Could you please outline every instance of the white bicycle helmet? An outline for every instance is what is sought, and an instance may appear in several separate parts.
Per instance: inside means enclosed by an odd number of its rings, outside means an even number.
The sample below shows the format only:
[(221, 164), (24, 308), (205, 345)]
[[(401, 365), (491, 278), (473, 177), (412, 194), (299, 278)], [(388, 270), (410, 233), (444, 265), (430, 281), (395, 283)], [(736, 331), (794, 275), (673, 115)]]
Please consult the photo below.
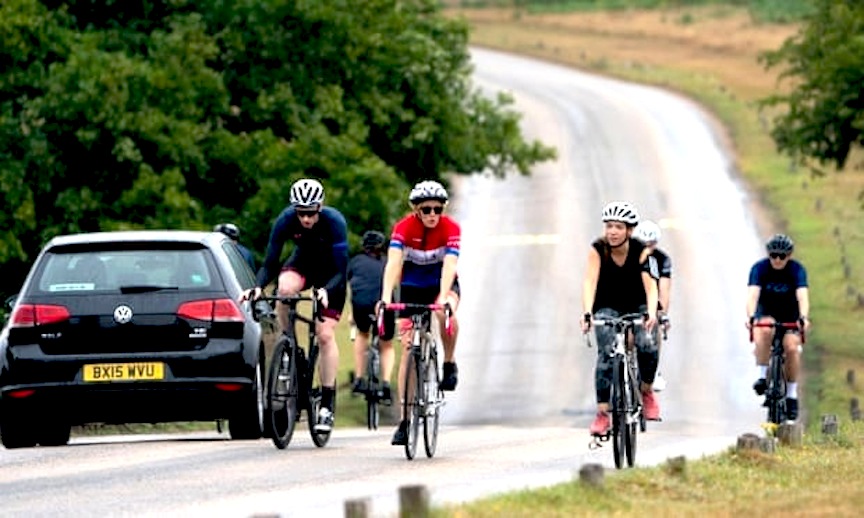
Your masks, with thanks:
[(639, 216), (637, 210), (631, 203), (622, 201), (615, 201), (607, 204), (602, 211), (602, 221), (604, 222), (615, 221), (622, 222), (629, 226), (636, 226), (639, 222)]
[(433, 181), (423, 181), (416, 184), (412, 189), (409, 196), (409, 202), (415, 205), (424, 201), (432, 200), (436, 200), (443, 203), (448, 201), (448, 194), (446, 190), (439, 182)]
[(324, 199), (324, 189), (322, 185), (319, 181), (312, 179), (302, 179), (295, 182), (290, 189), (290, 203), (300, 207), (313, 207), (322, 203)]
[(648, 220), (643, 220), (636, 226), (633, 233), (633, 237), (644, 243), (654, 242), (655, 243), (659, 242), (662, 234), (659, 225), (652, 221)]

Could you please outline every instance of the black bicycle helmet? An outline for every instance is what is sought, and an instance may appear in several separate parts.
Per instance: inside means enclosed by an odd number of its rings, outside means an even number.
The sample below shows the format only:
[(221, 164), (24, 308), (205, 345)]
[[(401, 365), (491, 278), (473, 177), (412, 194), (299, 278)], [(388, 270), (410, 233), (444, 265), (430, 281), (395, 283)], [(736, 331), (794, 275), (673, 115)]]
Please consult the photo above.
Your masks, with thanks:
[(775, 234), (766, 242), (766, 249), (768, 253), (791, 253), (794, 248), (794, 242), (786, 234)]
[(386, 239), (383, 233), (376, 231), (366, 231), (362, 237), (362, 246), (364, 250), (377, 250), (383, 247), (385, 243)]
[(220, 232), (224, 234), (230, 238), (234, 240), (239, 240), (240, 234), (239, 228), (235, 224), (231, 223), (220, 223), (213, 228), (214, 232)]

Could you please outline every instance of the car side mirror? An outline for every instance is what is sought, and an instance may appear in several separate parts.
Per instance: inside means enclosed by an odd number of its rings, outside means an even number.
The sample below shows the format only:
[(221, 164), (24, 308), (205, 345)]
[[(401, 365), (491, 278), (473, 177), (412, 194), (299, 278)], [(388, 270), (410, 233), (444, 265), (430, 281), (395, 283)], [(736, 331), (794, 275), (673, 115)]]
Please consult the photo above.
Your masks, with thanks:
[(7, 311), (11, 311), (17, 299), (17, 294), (10, 296), (6, 298), (4, 304), (5, 308)]

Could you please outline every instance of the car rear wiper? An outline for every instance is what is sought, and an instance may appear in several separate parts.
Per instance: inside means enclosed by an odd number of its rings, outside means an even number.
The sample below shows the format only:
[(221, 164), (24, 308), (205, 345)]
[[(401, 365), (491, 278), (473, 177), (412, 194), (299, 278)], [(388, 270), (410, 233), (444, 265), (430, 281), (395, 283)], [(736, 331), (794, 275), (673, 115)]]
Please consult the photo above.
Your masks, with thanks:
[(121, 286), (120, 289), (121, 293), (125, 294), (132, 293), (140, 293), (160, 291), (167, 290), (177, 290), (180, 288), (177, 286), (170, 286), (148, 285), (129, 285), (125, 286)]

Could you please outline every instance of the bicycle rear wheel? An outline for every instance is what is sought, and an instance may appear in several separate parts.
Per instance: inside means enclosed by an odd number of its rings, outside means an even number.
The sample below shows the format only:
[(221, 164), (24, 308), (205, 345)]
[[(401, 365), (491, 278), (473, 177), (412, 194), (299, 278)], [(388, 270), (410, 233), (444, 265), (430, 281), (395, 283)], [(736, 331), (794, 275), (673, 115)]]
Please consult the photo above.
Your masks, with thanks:
[(625, 453), (628, 467), (634, 467), (637, 448), (637, 428), (642, 420), (642, 414), (639, 390), (640, 390), (640, 385), (638, 377), (633, 375), (633, 371), (631, 370), (630, 382), (626, 383), (628, 399), (625, 411), (627, 422), (625, 433)]
[(298, 413), (298, 379), (297, 364), (295, 355), (296, 345), (292, 339), (286, 335), (282, 335), (275, 346), (273, 353), (269, 370), (267, 399), (268, 403), (268, 423), (271, 429), (272, 440), (275, 446), (280, 449), (285, 449), (290, 442), (294, 431)]
[[(367, 352), (366, 381), (367, 390), (366, 394), (367, 412), (367, 426), (369, 430), (377, 430), (379, 423), (379, 403), (380, 381), (380, 355), (374, 343)], [(373, 340), (377, 340), (376, 336)]]
[(612, 433), (614, 462), (617, 469), (622, 469), (624, 462), (625, 452), (627, 437), (627, 420), (625, 400), (627, 396), (623, 370), (624, 364), (621, 360), (616, 359), (613, 365), (613, 371), (611, 397), (612, 415)]
[(434, 456), (437, 446), (437, 440), (439, 428), (440, 416), (440, 408), (443, 401), (443, 391), (439, 388), (440, 380), (438, 367), (437, 354), (434, 349), (435, 345), (430, 343), (431, 350), (429, 360), (425, 365), (426, 371), (423, 385), (424, 389), (423, 393), (424, 409), (423, 415), (424, 435), (424, 444), (426, 455), (430, 458)]
[(421, 397), (422, 377), (413, 348), (407, 352), (408, 356), (405, 374), (405, 379), (402, 386), (403, 392), (404, 417), (408, 422), (407, 433), (408, 437), (405, 446), (405, 452), (406, 456), (409, 460), (413, 459), (416, 454), (419, 430), (420, 408), (418, 401)]

